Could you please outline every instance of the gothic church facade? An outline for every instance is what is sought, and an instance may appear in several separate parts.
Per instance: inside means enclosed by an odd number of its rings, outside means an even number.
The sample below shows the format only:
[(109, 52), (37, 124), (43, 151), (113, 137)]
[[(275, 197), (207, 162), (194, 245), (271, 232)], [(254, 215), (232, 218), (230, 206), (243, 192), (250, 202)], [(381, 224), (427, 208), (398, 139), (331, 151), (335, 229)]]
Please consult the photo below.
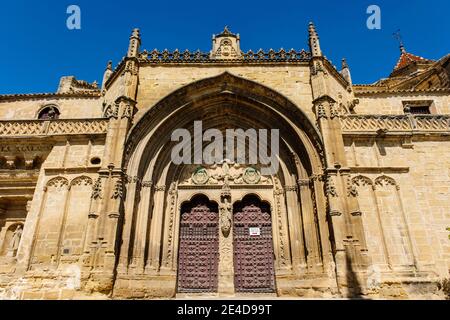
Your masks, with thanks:
[[(241, 51), (239, 36), (226, 29), (213, 37), (211, 52), (142, 50), (139, 30), (132, 33), (127, 54), (115, 68), (108, 64), (101, 86), (64, 76), (56, 93), (0, 95), (0, 297), (11, 299), (82, 299), (91, 297), (137, 299), (209, 296), (291, 297), (444, 298), (440, 283), (449, 277), (450, 257), (450, 123), (450, 54), (434, 62), (407, 52), (402, 45), (400, 59), (389, 77), (370, 85), (354, 85), (346, 62), (338, 69), (323, 55), (314, 24), (309, 25), (309, 50)], [(193, 132), (194, 121), (202, 121), (204, 129), (280, 129), (279, 171), (265, 176), (258, 165), (246, 165), (227, 160), (210, 165), (175, 165), (171, 160), (171, 132), (181, 127)]]

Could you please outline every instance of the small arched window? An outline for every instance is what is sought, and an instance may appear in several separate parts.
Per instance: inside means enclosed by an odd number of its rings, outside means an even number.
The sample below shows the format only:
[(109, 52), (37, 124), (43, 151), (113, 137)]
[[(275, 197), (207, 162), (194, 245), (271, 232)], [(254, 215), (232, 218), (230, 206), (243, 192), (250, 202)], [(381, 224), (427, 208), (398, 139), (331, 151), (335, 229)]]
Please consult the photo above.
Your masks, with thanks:
[(54, 105), (50, 105), (46, 106), (40, 111), (38, 115), (38, 119), (43, 120), (51, 120), (58, 119), (60, 115), (60, 112), (58, 108)]

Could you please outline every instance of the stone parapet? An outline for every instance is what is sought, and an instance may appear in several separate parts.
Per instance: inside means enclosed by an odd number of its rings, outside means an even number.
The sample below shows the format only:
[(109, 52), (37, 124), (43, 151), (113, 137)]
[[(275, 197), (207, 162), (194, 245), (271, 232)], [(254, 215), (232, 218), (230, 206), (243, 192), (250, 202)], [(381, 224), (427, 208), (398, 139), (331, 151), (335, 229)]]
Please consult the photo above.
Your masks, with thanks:
[(0, 137), (5, 138), (14, 137), (37, 136), (71, 135), (100, 134), (106, 134), (108, 126), (108, 119), (72, 119), (70, 120), (53, 120), (49, 121), (37, 120), (26, 120), (4, 121), (0, 121)]

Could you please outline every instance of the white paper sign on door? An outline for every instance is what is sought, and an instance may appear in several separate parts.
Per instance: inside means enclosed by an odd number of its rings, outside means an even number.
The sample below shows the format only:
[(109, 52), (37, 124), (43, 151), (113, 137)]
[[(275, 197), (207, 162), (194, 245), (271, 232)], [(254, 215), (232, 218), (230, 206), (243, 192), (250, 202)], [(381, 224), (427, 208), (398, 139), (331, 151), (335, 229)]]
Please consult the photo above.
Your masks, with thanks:
[(251, 227), (250, 226), (249, 231), (250, 236), (260, 236), (260, 234), (261, 232), (259, 227)]

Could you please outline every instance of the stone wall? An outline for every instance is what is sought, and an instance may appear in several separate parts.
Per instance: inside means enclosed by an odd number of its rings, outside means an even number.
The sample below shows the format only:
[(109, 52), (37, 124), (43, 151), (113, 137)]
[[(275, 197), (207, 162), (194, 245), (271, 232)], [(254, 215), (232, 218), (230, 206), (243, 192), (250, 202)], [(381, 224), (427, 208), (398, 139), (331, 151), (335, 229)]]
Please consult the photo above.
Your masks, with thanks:
[(60, 112), (60, 119), (75, 119), (98, 118), (102, 117), (102, 106), (99, 97), (83, 98), (75, 97), (71, 98), (52, 96), (54, 97), (43, 98), (37, 97), (23, 98), (17, 97), (8, 99), (0, 97), (0, 120), (26, 120), (37, 119), (39, 111), (48, 105), (56, 105)]
[(314, 115), (311, 102), (312, 98), (309, 69), (308, 65), (264, 66), (213, 66), (207, 67), (199, 65), (186, 67), (174, 66), (144, 66), (140, 68), (139, 77), (139, 86), (137, 99), (137, 103), (138, 112), (135, 117), (136, 123), (140, 119), (145, 112), (159, 101), (181, 87), (193, 82), (206, 78), (213, 77), (223, 73), (228, 72), (236, 76), (257, 82), (283, 94), (306, 113), (310, 120), (314, 121)]
[(382, 93), (380, 94), (362, 95), (356, 94), (356, 98), (359, 98), (359, 103), (355, 108), (355, 112), (358, 114), (376, 114), (393, 115), (404, 114), (402, 101), (435, 101), (431, 108), (432, 113), (439, 114), (450, 114), (450, 98), (448, 94), (436, 93), (396, 93), (392, 94)]
[(408, 270), (408, 266), (415, 265), (419, 271), (430, 271), (443, 278), (448, 277), (450, 266), (450, 245), (447, 228), (450, 223), (450, 204), (448, 196), (450, 192), (450, 162), (449, 157), (450, 141), (443, 137), (414, 137), (409, 144), (404, 144), (402, 139), (347, 138), (345, 147), (354, 182), (357, 186), (369, 251), (374, 267), (379, 270)]

